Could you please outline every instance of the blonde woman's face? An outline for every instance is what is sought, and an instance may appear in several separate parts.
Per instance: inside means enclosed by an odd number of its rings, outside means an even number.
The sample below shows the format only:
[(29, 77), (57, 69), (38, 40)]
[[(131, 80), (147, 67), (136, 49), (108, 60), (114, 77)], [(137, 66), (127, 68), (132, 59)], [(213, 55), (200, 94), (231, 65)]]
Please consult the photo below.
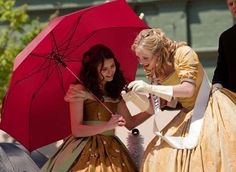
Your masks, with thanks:
[(236, 17), (236, 0), (227, 0), (227, 5), (233, 17)]
[(105, 83), (113, 80), (114, 75), (116, 71), (116, 67), (114, 59), (110, 58), (112, 59), (105, 59), (104, 62), (103, 67), (102, 64), (100, 64), (98, 65), (98, 69), (97, 69), (99, 74), (99, 78), (102, 82), (102, 84), (106, 84)]
[(135, 51), (136, 55), (138, 58), (139, 63), (143, 66), (145, 70), (149, 70), (149, 71), (154, 69), (156, 65), (156, 59), (157, 59), (152, 53), (152, 52), (142, 47), (137, 47)]

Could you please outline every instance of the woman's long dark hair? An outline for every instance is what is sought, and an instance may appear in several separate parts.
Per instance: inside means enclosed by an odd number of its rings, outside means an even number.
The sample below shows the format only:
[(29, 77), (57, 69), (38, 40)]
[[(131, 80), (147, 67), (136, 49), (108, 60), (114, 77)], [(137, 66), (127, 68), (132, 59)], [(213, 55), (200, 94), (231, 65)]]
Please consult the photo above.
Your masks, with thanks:
[(112, 81), (106, 83), (105, 88), (106, 96), (107, 96), (113, 99), (116, 99), (120, 97), (120, 94), (126, 83), (125, 79), (121, 70), (120, 69), (120, 65), (113, 53), (109, 48), (101, 44), (97, 44), (90, 48), (88, 51), (83, 54), (82, 67), (80, 73), (80, 79), (83, 83), (84, 86), (100, 99), (101, 99), (104, 94), (103, 90), (100, 87), (99, 78), (99, 74), (97, 70), (98, 65), (101, 64), (103, 68), (104, 60), (107, 59), (114, 59), (114, 60), (116, 67), (116, 71), (114, 75), (114, 77)]

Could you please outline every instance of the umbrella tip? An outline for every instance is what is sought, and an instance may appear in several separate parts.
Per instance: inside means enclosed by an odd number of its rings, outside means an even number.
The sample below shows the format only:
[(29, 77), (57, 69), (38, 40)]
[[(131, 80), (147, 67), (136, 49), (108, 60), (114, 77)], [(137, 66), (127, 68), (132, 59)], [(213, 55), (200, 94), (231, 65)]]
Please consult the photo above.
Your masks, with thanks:
[(144, 13), (142, 11), (139, 16), (140, 19), (142, 20), (144, 17)]

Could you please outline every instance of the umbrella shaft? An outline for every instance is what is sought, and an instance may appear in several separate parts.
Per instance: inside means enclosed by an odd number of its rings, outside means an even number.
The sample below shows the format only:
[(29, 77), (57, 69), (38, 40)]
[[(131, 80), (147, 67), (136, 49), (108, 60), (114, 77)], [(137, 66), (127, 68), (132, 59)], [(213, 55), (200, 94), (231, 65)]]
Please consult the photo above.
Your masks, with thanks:
[[(104, 107), (110, 114), (114, 114), (113, 113), (100, 99), (93, 93), (87, 88), (86, 88), (89, 93)], [(78, 81), (83, 85), (82, 81), (81, 81), (71, 69), (66, 66), (65, 67)]]

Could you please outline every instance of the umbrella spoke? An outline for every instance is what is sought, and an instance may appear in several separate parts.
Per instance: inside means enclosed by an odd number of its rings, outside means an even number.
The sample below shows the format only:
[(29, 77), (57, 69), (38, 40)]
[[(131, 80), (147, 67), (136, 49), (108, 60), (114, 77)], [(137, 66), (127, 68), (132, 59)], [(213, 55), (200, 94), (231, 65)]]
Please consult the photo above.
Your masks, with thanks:
[[(65, 62), (74, 63), (81, 63), (83, 61), (80, 59), (76, 60), (76, 57), (72, 57), (74, 58), (65, 58), (64, 62), (65, 60)], [(77, 58), (78, 58), (78, 57), (77, 56)], [(72, 61), (72, 59), (73, 59), (73, 60)]]
[(44, 67), (43, 66), (49, 61), (45, 60), (46, 61), (42, 64), (36, 69), (31, 72), (31, 73), (24, 75), (24, 77), (19, 79), (14, 83), (17, 84), (18, 84), (23, 81), (29, 79), (34, 75), (38, 74), (38, 73), (42, 72), (42, 71), (47, 69), (50, 68), (50, 65), (48, 65)]
[[(68, 37), (62, 44), (58, 45), (56, 39), (54, 32), (52, 32), (50, 33), (51, 39), (52, 47), (54, 47), (52, 51), (54, 55), (55, 54), (58, 57), (60, 58), (55, 58), (58, 62), (64, 65), (65, 65), (64, 61), (63, 60), (67, 51), (68, 51), (72, 41), (74, 35), (77, 30), (78, 25), (80, 21), (81, 17), (79, 17), (74, 25), (75, 25), (70, 33), (67, 37)], [(53, 58), (53, 55), (52, 56)]]
[[(56, 58), (60, 58), (59, 62), (60, 61), (62, 61), (62, 58), (65, 64), (70, 63), (80, 63), (81, 61), (82, 60), (77, 57), (72, 57), (68, 55), (64, 56), (65, 57), (60, 57), (59, 53), (55, 54), (57, 53), (52, 50), (51, 54), (49, 55), (50, 54), (45, 55), (47, 54), (41, 54), (33, 53), (29, 54), (34, 57), (44, 58), (45, 60), (45, 64), (47, 61), (48, 60), (54, 60), (58, 65), (58, 63), (60, 64), (62, 63), (58, 62), (59, 61), (52, 56), (56, 56), (54, 55), (59, 56)], [(44, 66), (44, 62), (39, 68), (40, 69), (37, 69), (28, 76), (26, 78), (30, 77), (30, 76), (35, 74), (36, 73), (40, 72), (44, 70), (48, 67), (50, 67), (50, 65), (43, 67), (42, 66)]]
[[(62, 56), (64, 60), (65, 62), (66, 60), (64, 59), (68, 59), (72, 60), (68, 62), (79, 62), (82, 60), (77, 61), (79, 60), (75, 60), (73, 59), (78, 59), (78, 57), (72, 57), (71, 54), (74, 53), (74, 50), (79, 48), (84, 44), (91, 38), (93, 37), (96, 32), (94, 32), (90, 34), (86, 37), (87, 38), (82, 41), (80, 42), (81, 41), (77, 41), (81, 43), (77, 44), (75, 44), (75, 46), (71, 47), (73, 46), (68, 47), (65, 52), (63, 56)], [(77, 42), (76, 40), (75, 42)]]
[(48, 53), (44, 54), (46, 55), (34, 53), (30, 53), (30, 55), (34, 57), (45, 58), (49, 58), (49, 57)]
[(64, 85), (65, 81), (64, 83), (63, 71), (62, 73), (61, 68), (56, 68), (58, 72), (57, 72), (60, 84), (61, 89), (65, 95), (66, 93), (66, 91), (64, 90), (66, 90), (64, 86), (66, 85)]
[(50, 35), (52, 40), (51, 43), (52, 44), (51, 47), (55, 47), (53, 49), (53, 53), (54, 52), (58, 53), (59, 51), (59, 50), (56, 40), (55, 36), (53, 32), (52, 31)]
[(47, 68), (46, 76), (44, 77), (43, 78), (42, 82), (40, 83), (37, 89), (36, 88), (33, 94), (32, 99), (34, 99), (37, 95), (38, 93), (39, 95), (40, 91), (45, 84), (50, 78), (50, 76), (52, 76), (55, 70), (56, 67), (57, 69), (57, 65), (54, 65), (54, 67)]
[(75, 25), (77, 26), (73, 27), (73, 29), (69, 37), (68, 36), (68, 40), (64, 41), (67, 43), (66, 47), (66, 51), (63, 51), (65, 52), (61, 55), (64, 57), (65, 57), (65, 54), (71, 44), (73, 37), (76, 31), (79, 32), (77, 30), (79, 23), (81, 19), (81, 15), (76, 21)]
[(87, 36), (88, 37), (81, 42), (81, 43), (76, 45), (77, 48), (81, 47), (84, 43), (94, 36), (96, 32), (95, 31), (91, 33)]
[[(64, 56), (63, 52), (65, 52), (68, 50), (71, 44), (71, 42), (75, 33), (77, 32), (78, 33), (77, 27), (78, 27), (81, 17), (81, 15), (77, 20), (74, 25), (75, 25), (71, 30), (73, 31), (69, 33), (67, 37), (68, 38), (63, 39), (65, 40), (59, 45), (61, 46), (57, 45), (58, 49), (58, 52), (62, 52), (63, 53), (59, 53), (63, 55), (61, 56)], [(53, 37), (52, 41), (55, 41), (56, 40), (54, 34)], [(53, 32), (52, 33), (53, 35)]]

